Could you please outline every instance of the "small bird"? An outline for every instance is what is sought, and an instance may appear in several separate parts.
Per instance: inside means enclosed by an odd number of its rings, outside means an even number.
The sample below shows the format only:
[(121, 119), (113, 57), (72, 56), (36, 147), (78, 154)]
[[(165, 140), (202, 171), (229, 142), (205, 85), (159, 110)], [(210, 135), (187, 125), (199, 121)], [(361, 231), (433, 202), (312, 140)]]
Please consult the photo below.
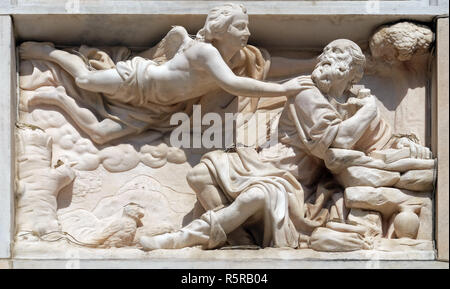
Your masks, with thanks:
[(144, 209), (139, 205), (135, 203), (129, 203), (123, 207), (123, 215), (118, 219), (114, 220), (101, 231), (95, 238), (94, 243), (98, 245), (99, 248), (105, 248), (116, 247), (118, 248), (135, 245), (133, 243), (137, 228), (143, 226), (141, 220), (144, 215)]

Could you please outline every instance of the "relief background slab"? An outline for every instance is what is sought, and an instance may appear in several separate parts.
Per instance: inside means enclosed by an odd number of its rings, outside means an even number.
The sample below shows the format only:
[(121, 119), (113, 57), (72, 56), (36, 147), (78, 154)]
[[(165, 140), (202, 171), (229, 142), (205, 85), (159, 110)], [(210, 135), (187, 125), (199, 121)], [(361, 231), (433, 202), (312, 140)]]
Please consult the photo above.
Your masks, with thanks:
[[(195, 214), (195, 195), (185, 181), (185, 174), (198, 160), (200, 154), (187, 152), (188, 161), (182, 165), (168, 163), (162, 167), (155, 169), (140, 163), (127, 172), (110, 172), (100, 165), (93, 170), (77, 170), (75, 182), (60, 193), (58, 201), (58, 216), (64, 228), (70, 229), (81, 240), (84, 232), (77, 232), (77, 227), (81, 224), (96, 224), (102, 219), (113, 218), (129, 200), (138, 203), (145, 203), (147, 213), (142, 222), (152, 225), (146, 227), (146, 233), (155, 233), (165, 230), (177, 229), (189, 222)], [(202, 24), (203, 18), (197, 14), (188, 16), (182, 15), (160, 16), (155, 13), (150, 18), (146, 15), (105, 15), (101, 17), (89, 15), (72, 16), (54, 15), (47, 16), (18, 14), (14, 16), (18, 41), (27, 39), (40, 40), (51, 40), (63, 45), (75, 45), (83, 42), (92, 44), (105, 43), (113, 45), (126, 44), (132, 47), (142, 48), (154, 43), (174, 24), (185, 25), (193, 34)], [(265, 46), (275, 55), (293, 55), (307, 58), (317, 54), (318, 48), (335, 38), (351, 38), (367, 50), (366, 40), (375, 26), (394, 20), (399, 16), (385, 16), (381, 19), (369, 16), (350, 17), (324, 16), (268, 16), (255, 14), (250, 16), (253, 44)], [(369, 75), (361, 83), (370, 88), (379, 99), (382, 112), (397, 131), (402, 131), (406, 128), (418, 135), (423, 144), (429, 144), (431, 140), (430, 124), (425, 111), (417, 112), (416, 107), (427, 107), (426, 88), (419, 84), (417, 89), (405, 89), (417, 83), (427, 83), (419, 70), (411, 80), (409, 71), (402, 75), (402, 71)], [(58, 109), (45, 107), (30, 114), (21, 114), (20, 120), (35, 125), (53, 127), (48, 132), (54, 137), (53, 156), (68, 154), (64, 147), (67, 141), (62, 140), (62, 135), (73, 135), (69, 142), (81, 149), (75, 159), (81, 159), (80, 155), (86, 155), (91, 151), (100, 151), (88, 139), (78, 133), (75, 125)], [(260, 258), (295, 259), (370, 259), (370, 253), (339, 253), (334, 256), (315, 252), (276, 252), (269, 249), (258, 254), (248, 251), (244, 255), (251, 259)], [(76, 253), (82, 259), (97, 258), (167, 258), (171, 252), (154, 252), (146, 254), (132, 249), (118, 252), (90, 253), (90, 249), (83, 249)], [(209, 252), (197, 252), (193, 249), (184, 249), (183, 258), (201, 259), (205, 258), (220, 259), (242, 257), (242, 252), (228, 252), (224, 250), (213, 255)], [(380, 259), (397, 259), (430, 260), (435, 259), (432, 251), (401, 254), (380, 253)], [(36, 250), (18, 245), (14, 253), (17, 258), (47, 258), (49, 248), (45, 246)], [(328, 32), (319, 39), (314, 38), (315, 30), (306, 30), (302, 33), (284, 28), (293, 22), (302, 28), (316, 22), (316, 29)], [(34, 31), (31, 24), (35, 21), (41, 21), (40, 31)], [(365, 24), (356, 32), (350, 28), (361, 21)], [(66, 254), (55, 252), (49, 257), (68, 258)], [(427, 21), (431, 18), (427, 15), (414, 16), (415, 19)], [(140, 139), (126, 143), (133, 145), (142, 143)], [(119, 22), (122, 26), (115, 29), (107, 29)], [(65, 25), (53, 25), (61, 22), (63, 16)], [(172, 174), (178, 175), (176, 184)], [(129, 31), (137, 32), (131, 38)], [(68, 27), (78, 27), (71, 30), (67, 33)], [(93, 31), (89, 28), (93, 26), (98, 27)], [(152, 27), (146, 31), (141, 27)], [(57, 126), (49, 125), (52, 120)], [(139, 37), (139, 33), (149, 36)], [(148, 202), (148, 198), (152, 198), (152, 202)], [(158, 26), (150, 25), (157, 22)], [(275, 42), (275, 46), (268, 45)]]

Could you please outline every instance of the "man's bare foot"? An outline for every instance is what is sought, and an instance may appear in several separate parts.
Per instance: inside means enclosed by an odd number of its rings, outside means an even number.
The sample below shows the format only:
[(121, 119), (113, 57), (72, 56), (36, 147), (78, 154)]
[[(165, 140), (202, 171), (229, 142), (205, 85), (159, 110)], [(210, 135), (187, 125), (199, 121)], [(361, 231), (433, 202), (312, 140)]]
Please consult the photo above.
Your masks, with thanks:
[(147, 251), (155, 250), (160, 249), (180, 249), (185, 247), (189, 247), (191, 245), (188, 241), (185, 233), (181, 231), (176, 231), (178, 232), (167, 233), (159, 235), (153, 236), (143, 236), (138, 240), (142, 247), (142, 250)]
[(28, 59), (47, 59), (50, 53), (50, 52), (54, 50), (54, 46), (52, 43), (48, 42), (35, 42), (29, 41), (21, 44), (19, 47), (20, 58), (25, 60)]

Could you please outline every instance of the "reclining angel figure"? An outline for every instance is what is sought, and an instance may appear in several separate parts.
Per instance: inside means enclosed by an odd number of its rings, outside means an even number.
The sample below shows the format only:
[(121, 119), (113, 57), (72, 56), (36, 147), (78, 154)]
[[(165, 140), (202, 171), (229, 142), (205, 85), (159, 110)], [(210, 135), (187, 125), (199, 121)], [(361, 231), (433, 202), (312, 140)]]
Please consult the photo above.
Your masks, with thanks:
[[(74, 78), (77, 87), (68, 90), (61, 86), (57, 88), (43, 89), (28, 98), (28, 105), (45, 104), (55, 105), (63, 109), (94, 142), (102, 144), (127, 135), (139, 133), (150, 128), (162, 131), (172, 129), (168, 121), (171, 114), (188, 109), (191, 101), (220, 88), (233, 95), (248, 97), (265, 97), (294, 95), (300, 91), (300, 85), (296, 79), (280, 84), (260, 81), (249, 72), (245, 77), (236, 75), (230, 67), (240, 55), (241, 50), (246, 48), (249, 35), (247, 10), (241, 5), (233, 4), (226, 4), (211, 10), (207, 17), (204, 27), (198, 32), (195, 39), (190, 38), (186, 30), (181, 27), (174, 27), (157, 46), (125, 61), (119, 61), (113, 68), (97, 70), (90, 68), (81, 57), (63, 50), (55, 49), (50, 43), (24, 42), (20, 47), (21, 59), (42, 60), (57, 64)], [(88, 100), (97, 113), (104, 117), (103, 121), (98, 121), (94, 113), (79, 106), (69, 94), (80, 88), (91, 93), (98, 93), (103, 96)], [(164, 62), (157, 63), (158, 58)]]

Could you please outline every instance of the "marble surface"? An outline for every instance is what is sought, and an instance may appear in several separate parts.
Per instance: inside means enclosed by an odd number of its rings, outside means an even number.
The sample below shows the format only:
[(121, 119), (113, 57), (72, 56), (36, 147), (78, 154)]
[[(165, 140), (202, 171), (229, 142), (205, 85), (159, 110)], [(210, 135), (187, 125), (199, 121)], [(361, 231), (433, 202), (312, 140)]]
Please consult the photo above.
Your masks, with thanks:
[(439, 160), (437, 188), (436, 227), (436, 232), (438, 255), (440, 260), (449, 260), (449, 169), (449, 89), (448, 81), (449, 77), (449, 42), (448, 38), (449, 24), (448, 18), (438, 19), (437, 44), (437, 111), (437, 151)]
[(164, 249), (147, 252), (133, 248), (91, 249), (93, 248), (74, 247), (67, 249), (64, 242), (59, 242), (59, 248), (54, 248), (53, 244), (45, 243), (38, 244), (34, 249), (22, 244), (15, 246), (14, 255), (14, 260), (47, 259), (65, 259), (70, 258), (84, 260), (94, 259), (98, 260), (107, 259), (119, 259), (168, 260), (221, 260), (243, 261), (246, 260), (282, 260), (286, 261), (291, 260), (435, 260), (436, 256), (431, 242), (425, 243), (425, 250), (417, 250), (408, 248), (404, 251), (391, 252), (379, 250), (361, 250), (350, 252), (320, 252), (310, 249), (306, 249), (298, 250), (290, 248), (268, 248), (256, 250), (231, 249), (205, 250), (195, 247), (171, 250)]
[[(28, 39), (51, 40), (52, 34), (60, 43), (67, 44), (76, 44), (73, 39), (79, 39), (80, 34), (85, 36), (84, 41), (94, 43), (97, 41), (110, 44), (125, 43), (137, 46), (148, 46), (147, 43), (154, 43), (155, 39), (159, 39), (155, 35), (161, 34), (163, 30), (162, 27), (174, 22), (188, 23), (189, 28), (195, 31), (199, 28), (203, 20), (204, 15), (207, 11), (206, 6), (201, 6), (200, 1), (177, 1), (179, 6), (173, 6), (173, 1), (146, 1), (143, 7), (139, 10), (135, 7), (133, 1), (122, 1), (114, 8), (108, 5), (117, 4), (117, 1), (103, 1), (104, 6), (100, 7), (95, 4), (81, 5), (77, 11), (76, 2), (63, 6), (49, 1), (45, 2), (52, 7), (44, 5), (36, 6), (36, 2), (28, 2), (26, 6), (22, 1), (17, 1), (15, 5), (11, 6), (2, 2), (0, 5), (0, 14), (4, 12), (13, 14), (16, 22), (19, 39)], [(353, 20), (344, 16), (354, 13), (351, 7), (344, 5), (345, 9), (340, 10), (343, 18), (335, 18), (328, 16), (323, 16), (317, 17), (311, 15), (317, 15), (328, 12), (342, 4), (337, 1), (333, 1), (326, 6), (321, 3), (312, 5), (311, 1), (289, 1), (289, 4), (283, 5), (281, 9), (264, 6), (266, 1), (251, 1), (247, 6), (250, 10), (250, 21), (256, 24), (255, 34), (254, 34), (257, 44), (264, 44), (268, 45), (273, 39), (265, 38), (264, 33), (270, 28), (268, 35), (278, 35), (277, 43), (280, 43), (280, 47), (288, 43), (284, 43), (285, 39), (297, 39), (289, 44), (296, 44), (301, 38), (305, 40), (302, 44), (315, 50), (319, 47), (327, 43), (331, 35), (335, 35), (337, 31), (326, 29), (332, 27), (337, 27), (336, 22), (340, 22), (343, 26), (349, 28), (337, 33), (345, 37), (347, 35), (356, 40), (367, 39), (369, 31), (380, 24), (387, 21), (398, 17), (399, 11), (395, 9), (392, 9), (390, 1), (382, 1), (381, 6), (372, 12), (371, 7), (367, 7), (365, 1), (356, 1), (355, 9), (359, 7), (360, 11), (364, 7), (364, 12), (358, 14), (383, 15), (381, 18), (372, 18), (368, 15), (360, 17), (364, 20), (365, 29), (361, 29), (362, 33), (350, 35), (349, 30), (353, 24)], [(132, 250), (120, 252), (114, 250), (110, 251), (97, 251), (97, 255), (100, 259), (112, 257), (116, 258), (123, 257), (128, 258), (128, 262), (131, 266), (152, 267), (157, 266), (166, 267), (171, 267), (184, 266), (188, 261), (183, 260), (184, 257), (190, 258), (200, 267), (205, 266), (207, 264), (204, 260), (211, 258), (215, 260), (214, 266), (226, 266), (226, 261), (235, 266), (239, 267), (242, 260), (236, 260), (235, 256), (239, 255), (256, 266), (260, 266), (252, 259), (275, 259), (281, 267), (290, 264), (300, 267), (307, 266), (308, 262), (304, 258), (313, 260), (334, 259), (334, 266), (340, 262), (336, 260), (347, 260), (346, 266), (381, 266), (398, 268), (402, 266), (407, 266), (406, 263), (373, 260), (369, 262), (357, 261), (355, 262), (351, 260), (365, 260), (370, 259), (393, 260), (404, 259), (413, 260), (422, 260), (425, 262), (419, 263), (409, 263), (409, 266), (426, 266), (425, 264), (436, 267), (443, 267), (442, 263), (430, 263), (423, 260), (434, 260), (436, 256), (431, 243), (419, 251), (415, 251), (410, 248), (404, 252), (399, 252), (357, 251), (349, 253), (326, 253), (316, 252), (309, 250), (299, 250), (295, 253), (290, 252), (286, 254), (284, 249), (249, 251), (230, 251), (226, 250), (216, 251), (201, 251), (194, 248), (181, 250), (183, 257), (175, 262), (165, 260), (167, 256), (178, 256), (180, 251), (158, 251), (147, 253)], [(82, 20), (88, 23), (112, 23), (116, 23), (119, 18), (126, 22), (135, 23), (141, 22), (138, 26), (142, 26), (142, 22), (160, 20), (161, 27), (154, 27), (149, 35), (153, 35), (137, 42), (131, 38), (127, 39), (128, 35), (126, 29), (116, 35), (112, 35), (104, 34), (102, 39), (96, 38), (96, 32), (85, 33), (87, 28), (79, 27), (67, 34), (61, 33), (64, 29), (57, 30), (63, 26), (53, 25), (61, 20), (57, 17), (64, 17), (62, 16), (52, 15), (44, 17), (34, 14), (41, 10), (56, 14), (64, 13), (68, 14), (80, 13), (85, 15), (71, 17), (67, 18), (68, 22), (76, 23)], [(46, 246), (28, 247), (20, 242), (15, 250), (14, 262), (0, 260), (0, 268), (5, 268), (12, 267), (19, 268), (22, 266), (40, 266), (27, 259), (45, 259), (51, 255), (46, 254), (49, 250)], [(401, 14), (409, 15), (413, 18), (427, 21), (430, 20), (432, 15), (440, 14), (448, 9), (448, 4), (443, 1), (432, 2), (426, 1), (421, 1), (420, 4), (409, 5), (411, 1), (405, 1)], [(328, 31), (324, 37), (317, 41), (311, 35), (315, 33), (314, 31), (305, 32), (306, 34), (296, 34), (295, 30), (286, 30), (286, 33), (278, 33), (274, 30), (283, 30), (286, 21), (292, 21), (300, 26), (304, 21), (311, 22), (311, 20), (317, 20), (320, 24), (318, 29)], [(440, 229), (442, 224), (448, 228), (448, 179), (444, 178), (438, 184), (441, 192), (447, 188), (447, 194), (438, 194), (438, 225)], [(82, 249), (75, 252), (75, 255), (69, 257), (76, 259), (81, 256), (83, 266), (88, 267), (101, 267), (106, 265), (100, 261), (92, 261), (93, 256), (89, 249)], [(448, 229), (437, 231), (439, 255), (440, 260), (448, 260)], [(5, 238), (6, 242), (1, 242), (7, 245), (4, 255), (0, 254), (0, 258), (9, 258), (9, 252), (10, 228), (5, 231), (3, 227), (11, 226), (11, 220), (8, 220), (8, 215), (2, 220), (7, 222), (0, 227), (0, 237), (6, 236)], [(55, 251), (52, 256), (62, 260), (43, 262), (42, 266), (54, 267), (63, 266), (67, 266), (62, 259), (67, 258), (67, 255), (62, 256), (62, 252)], [(194, 205), (194, 199), (189, 195), (189, 205), (180, 209), (180, 216), (172, 217), (177, 219), (178, 225), (171, 229), (176, 229), (184, 222), (183, 217), (189, 213), (189, 209)], [(0, 16), (0, 18), (3, 22), (1, 33), (8, 34), (11, 26), (7, 16)], [(44, 32), (31, 29), (32, 23), (37, 20), (42, 20), (42, 25), (47, 28)], [(443, 68), (438, 65), (438, 81), (442, 76), (448, 78), (448, 66)], [(145, 258), (149, 257), (157, 259), (161, 257), (161, 263), (149, 263), (145, 261), (132, 260), (135, 258)], [(70, 197), (67, 190), (62, 194), (63, 198), (60, 204), (64, 206), (64, 202), (70, 203)], [(139, 14), (153, 10), (145, 15), (151, 15), (148, 19), (142, 18), (141, 21), (136, 21), (136, 14)], [(117, 14), (115, 15), (104, 15), (104, 17), (99, 17), (89, 14), (104, 13), (108, 7), (112, 8), (108, 14)], [(441, 98), (447, 101), (444, 105), (439, 105), (441, 114), (446, 107), (448, 113), (448, 95)], [(191, 16), (181, 15), (181, 9), (187, 5), (191, 5), (188, 12)], [(289, 16), (285, 15), (288, 11), (293, 12), (291, 5), (297, 4), (296, 8), (296, 16)], [(440, 53), (441, 57), (448, 57), (448, 39), (440, 38), (441, 44), (447, 45), (447, 56), (442, 56), (442, 52)], [(69, 206), (60, 211), (60, 214), (68, 213), (75, 208)], [(123, 7), (120, 5), (128, 5), (128, 10), (119, 12), (113, 9)], [(448, 126), (448, 117), (447, 122), (440, 120), (438, 126), (443, 127)], [(13, 70), (14, 65), (1, 65), (0, 69), (7, 68)], [(441, 20), (437, 21), (441, 23), (445, 23), (439, 27), (448, 27), (448, 18), (446, 22)], [(138, 166), (136, 171), (147, 173), (148, 169), (144, 169)], [(131, 185), (127, 183), (125, 184), (115, 185), (118, 187), (130, 187)], [(114, 206), (123, 206), (121, 202), (117, 202), (113, 200)], [(11, 91), (6, 93), (13, 95), (13, 91), (14, 85), (10, 85)], [(161, 13), (172, 14), (172, 16), (157, 16)], [(100, 212), (97, 217), (104, 215), (111, 215), (108, 213)], [(416, 95), (422, 95), (424, 92), (416, 90)], [(9, 50), (3, 46), (0, 46), (0, 51)], [(158, 9), (154, 9), (157, 2), (161, 4)], [(92, 179), (88, 172), (85, 177), (88, 179)], [(445, 153), (439, 153), (439, 156), (445, 158)], [(3, 184), (11, 186), (7, 179)], [(439, 88), (446, 83), (438, 82)], [(11, 212), (13, 210), (6, 208), (5, 213)], [(186, 184), (182, 183), (181, 188), (187, 188)], [(314, 264), (329, 264), (318, 261)], [(448, 168), (448, 147), (447, 149), (447, 170)], [(441, 166), (440, 171), (442, 172), (446, 168)], [(108, 195), (107, 190), (102, 193)], [(102, 206), (107, 209), (108, 204)], [(3, 34), (0, 34), (3, 43)], [(182, 174), (186, 171), (181, 168)], [(0, 199), (3, 206), (6, 204)], [(439, 56), (439, 43), (438, 45), (438, 58)], [(7, 130), (1, 132), (8, 134)], [(162, 177), (164, 183), (166, 177)], [(147, 223), (153, 219), (147, 219)], [(113, 266), (121, 266), (119, 263)], [(0, 71), (3, 75), (7, 73)], [(448, 144), (448, 133), (446, 137)], [(2, 194), (10, 200), (11, 198)], [(29, 9), (34, 9), (32, 13)], [(142, 31), (138, 33), (144, 33), (144, 29)], [(443, 94), (438, 94), (440, 98)], [(120, 196), (116, 197), (120, 201)], [(444, 151), (441, 147), (440, 152)], [(444, 75), (447, 70), (447, 76)], [(155, 211), (156, 215), (160, 214)], [(287, 9), (291, 6), (291, 10)], [(52, 30), (54, 26), (56, 30)], [(10, 151), (7, 147), (6, 151)]]
[(82, 260), (78, 262), (74, 262), (71, 260), (15, 260), (8, 265), (11, 268), (79, 268), (93, 269), (98, 268), (155, 269), (449, 269), (449, 262), (427, 261), (370, 261), (336, 260), (332, 261), (314, 260), (261, 260), (253, 261), (249, 260), (241, 261), (235, 261), (225, 260), (221, 261), (201, 260), (182, 260), (170, 261), (158, 259), (153, 261), (133, 260)]
[[(51, 0), (43, 2), (38, 0), (26, 1), (18, 0), (14, 1), (1, 1), (0, 6), (0, 14), (45, 14), (49, 13), (56, 14), (66, 13), (83, 14), (191, 14), (199, 13), (206, 14), (208, 10), (217, 5), (217, 1), (144, 1), (126, 0), (120, 1), (108, 0), (85, 2), (75, 0), (65, 1)], [(337, 0), (325, 1), (249, 1), (243, 0), (247, 7), (256, 14), (271, 15), (278, 14), (300, 14), (304, 15), (313, 14), (322, 15), (327, 14), (372, 15), (383, 14), (406, 15), (430, 15), (443, 14), (448, 7), (448, 2), (444, 0), (431, 1), (427, 0), (411, 0), (401, 1), (401, 5), (396, 1), (389, 0), (379, 1), (341, 1)]]
[[(127, 48), (110, 48), (110, 54), (96, 48), (81, 46), (77, 51), (83, 58), (43, 42), (25, 42), (20, 45), (20, 127), (17, 132), (18, 195), (16, 253), (42, 250), (36, 238), (56, 238), (58, 232), (87, 247), (141, 247), (145, 250), (172, 249), (201, 245), (208, 249), (222, 247), (227, 240), (243, 246), (245, 231), (235, 241), (233, 235), (251, 217), (257, 218), (262, 213), (271, 217), (264, 221), (270, 229), (253, 232), (254, 243), (262, 247), (310, 248), (331, 252), (386, 249), (391, 251), (428, 250), (431, 235), (418, 232), (431, 229), (430, 200), (435, 162), (424, 143), (423, 128), (414, 127), (416, 131), (395, 132), (380, 110), (379, 101), (370, 89), (358, 86), (366, 70), (387, 71), (394, 66), (407, 77), (414, 74), (407, 68), (413, 66), (421, 77), (412, 84), (423, 86), (421, 79), (427, 76), (422, 59), (427, 56), (434, 33), (427, 27), (407, 22), (380, 27), (370, 40), (370, 51), (364, 52), (355, 42), (345, 39), (335, 40), (326, 45), (311, 75), (294, 76), (291, 80), (279, 83), (265, 82), (261, 75), (272, 75), (260, 69), (267, 66), (250, 63), (247, 67), (257, 67), (240, 77), (228, 68), (236, 57), (253, 52), (259, 63), (263, 61), (257, 49), (246, 45), (249, 36), (248, 17), (243, 6), (225, 5), (212, 10), (194, 41), (181, 26), (172, 28), (160, 43), (129, 60), (114, 57)], [(199, 99), (214, 106), (218, 105), (216, 89), (251, 100), (286, 96), (288, 100), (281, 114), (278, 127), (281, 140), (277, 145), (257, 151), (249, 146), (227, 153), (220, 149), (209, 152), (199, 164), (189, 162), (190, 154), (163, 142), (161, 133), (156, 135), (157, 144), (147, 143), (146, 134), (168, 129), (166, 121), (171, 114), (185, 110), (178, 105)], [(377, 211), (383, 216), (361, 216), (360, 226), (349, 223), (346, 212), (349, 208)], [(397, 159), (376, 159), (367, 154), (385, 149), (408, 152)], [(130, 72), (140, 65), (147, 67), (145, 78), (135, 82)], [(224, 34), (210, 24), (227, 17), (232, 20), (218, 22), (229, 28)], [(129, 116), (140, 119), (137, 110), (147, 112), (144, 124), (129, 120)], [(200, 216), (194, 213), (196, 198), (206, 212)], [(299, 183), (318, 185), (313, 190), (315, 198)], [(408, 188), (411, 192), (373, 187)], [(330, 179), (318, 178), (328, 171), (333, 174)], [(395, 119), (393, 124), (406, 123), (407, 119)], [(286, 163), (298, 169), (285, 169)], [(317, 175), (308, 175), (306, 167)], [(97, 70), (88, 69), (85, 61)], [(112, 116), (104, 111), (119, 112)], [(263, 203), (273, 198), (278, 202)], [(105, 119), (96, 119), (95, 112)]]
[(15, 102), (16, 87), (15, 78), (16, 73), (14, 52), (15, 48), (13, 36), (13, 28), (10, 16), (0, 16), (0, 54), (4, 56), (0, 60), (0, 107), (2, 111), (0, 131), (0, 161), (2, 173), (0, 175), (0, 258), (6, 258), (10, 257), (10, 248), (14, 221), (13, 217), (14, 211), (13, 176), (14, 168), (13, 162), (14, 156), (13, 134), (15, 118), (16, 117)]

